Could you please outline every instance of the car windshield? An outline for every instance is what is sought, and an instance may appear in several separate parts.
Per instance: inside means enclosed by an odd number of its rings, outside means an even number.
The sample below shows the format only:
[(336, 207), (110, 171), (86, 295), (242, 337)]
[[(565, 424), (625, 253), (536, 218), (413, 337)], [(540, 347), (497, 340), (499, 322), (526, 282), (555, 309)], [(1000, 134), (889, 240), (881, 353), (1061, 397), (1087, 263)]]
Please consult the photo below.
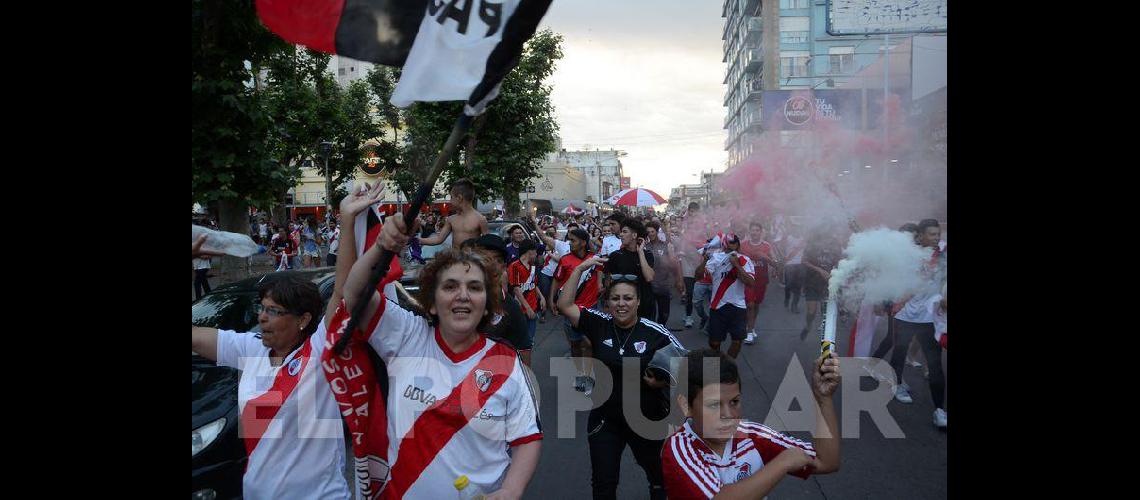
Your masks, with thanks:
[(445, 240), (441, 244), (421, 247), (421, 257), (426, 260), (434, 258), (435, 254), (447, 248), (451, 248), (452, 242), (452, 235), (449, 234)]
[(192, 325), (242, 332), (252, 331), (257, 325), (257, 316), (254, 310), (257, 297), (256, 293), (226, 293), (208, 294), (192, 305)]

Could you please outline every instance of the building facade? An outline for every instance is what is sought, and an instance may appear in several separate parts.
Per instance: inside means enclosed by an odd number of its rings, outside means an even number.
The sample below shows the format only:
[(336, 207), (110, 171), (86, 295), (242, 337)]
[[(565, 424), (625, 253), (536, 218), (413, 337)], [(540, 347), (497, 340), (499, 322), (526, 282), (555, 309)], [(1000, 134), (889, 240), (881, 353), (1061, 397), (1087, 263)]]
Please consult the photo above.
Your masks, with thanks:
[[(724, 126), (728, 134), (725, 144), (730, 169), (753, 153), (755, 142), (765, 131), (762, 125), (762, 97), (764, 92), (784, 90), (883, 88), (882, 64), (887, 38), (881, 35), (855, 35), (833, 36), (827, 33), (827, 0), (724, 0), (722, 12), (726, 24), (723, 31), (726, 93), (723, 104), (727, 107)], [(890, 65), (888, 78), (892, 92), (904, 94), (909, 100), (910, 63), (909, 35), (889, 37)], [(793, 146), (802, 142), (796, 139), (805, 132), (781, 130), (781, 144)]]

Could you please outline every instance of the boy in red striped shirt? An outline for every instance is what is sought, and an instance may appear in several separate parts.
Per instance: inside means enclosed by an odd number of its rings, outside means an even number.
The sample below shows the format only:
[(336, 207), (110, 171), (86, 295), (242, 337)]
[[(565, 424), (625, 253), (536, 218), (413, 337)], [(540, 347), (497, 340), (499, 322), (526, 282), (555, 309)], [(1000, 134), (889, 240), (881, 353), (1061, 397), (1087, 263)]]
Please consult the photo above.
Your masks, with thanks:
[[(813, 474), (831, 473), (839, 469), (839, 432), (832, 397), (840, 382), (838, 358), (816, 359), (812, 388), (819, 407), (815, 445), (784, 435), (761, 424), (741, 419), (741, 388), (739, 372), (731, 358), (717, 351), (707, 349), (691, 352), (688, 357), (688, 394), (677, 394), (679, 406), (689, 419), (666, 441), (661, 453), (666, 493), (669, 499), (742, 498), (761, 498), (770, 493), (787, 474), (804, 479)], [(719, 378), (706, 380), (706, 368), (710, 377), (719, 373)]]

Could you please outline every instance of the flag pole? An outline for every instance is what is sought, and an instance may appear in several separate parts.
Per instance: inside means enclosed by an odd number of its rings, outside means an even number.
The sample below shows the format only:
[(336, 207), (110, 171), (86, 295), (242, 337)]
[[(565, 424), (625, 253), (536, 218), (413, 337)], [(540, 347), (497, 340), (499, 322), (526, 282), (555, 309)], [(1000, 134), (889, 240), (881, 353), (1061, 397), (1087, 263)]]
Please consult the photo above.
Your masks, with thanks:
[[(430, 171), (419, 187), (414, 198), (410, 203), (404, 215), (404, 222), (407, 231), (412, 231), (415, 220), (421, 208), (431, 195), (436, 182), (446, 167), (448, 161), (453, 155), (459, 142), (468, 132), (474, 117), (463, 113), (456, 121), (450, 134), (441, 152), (437, 157)], [(366, 309), (371, 297), (377, 286), (389, 270), (391, 262), (396, 254), (387, 249), (383, 249), (380, 259), (372, 268), (368, 283), (359, 293), (358, 299), (352, 310), (348, 324), (334, 346), (334, 353), (342, 354)]]

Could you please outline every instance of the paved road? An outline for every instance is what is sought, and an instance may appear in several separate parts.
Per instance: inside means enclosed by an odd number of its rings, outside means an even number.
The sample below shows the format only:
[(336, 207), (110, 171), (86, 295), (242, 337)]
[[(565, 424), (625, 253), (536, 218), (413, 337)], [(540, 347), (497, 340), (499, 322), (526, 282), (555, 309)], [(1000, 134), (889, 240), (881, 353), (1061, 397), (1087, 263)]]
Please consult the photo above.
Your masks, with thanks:
[[(920, 371), (908, 367), (903, 375), (911, 387), (915, 403), (907, 405), (892, 401), (887, 408), (906, 437), (888, 439), (865, 412), (860, 417), (858, 438), (844, 438), (841, 443), (842, 467), (838, 473), (803, 480), (788, 476), (768, 497), (775, 499), (917, 498), (946, 498), (947, 434), (932, 425), (933, 406), (928, 387)], [(568, 355), (569, 348), (561, 327), (561, 318), (538, 324), (533, 361), (541, 394), (540, 414), (545, 435), (538, 469), (525, 494), (525, 498), (549, 500), (589, 498), (591, 494), (588, 448), (584, 431), (587, 411), (575, 414), (575, 438), (557, 438), (559, 422), (555, 407), (557, 378), (550, 376), (550, 358)], [(782, 307), (783, 289), (774, 282), (759, 314), (759, 337), (756, 344), (744, 347), (738, 359), (742, 373), (745, 417), (763, 423), (792, 358), (796, 357), (805, 365), (818, 356), (818, 337), (810, 336), (801, 342), (799, 332), (803, 324), (803, 313), (793, 315)], [(644, 473), (627, 450), (623, 457), (618, 495), (622, 499), (648, 498), (648, 488)], [(707, 337), (693, 328), (673, 333), (689, 349), (707, 346)], [(683, 322), (683, 307), (674, 299), (669, 326), (680, 328)], [(847, 374), (843, 384), (860, 383), (860, 389), (867, 392), (876, 386), (875, 380), (867, 377), (858, 382)], [(842, 397), (837, 395), (836, 404), (842, 421)], [(810, 433), (791, 432), (797, 438), (810, 439)], [(841, 334), (839, 352), (846, 353), (847, 346)], [(838, 332), (850, 331), (850, 325), (841, 323)], [(886, 333), (883, 321), (877, 339)], [(852, 429), (841, 430), (846, 437)]]

